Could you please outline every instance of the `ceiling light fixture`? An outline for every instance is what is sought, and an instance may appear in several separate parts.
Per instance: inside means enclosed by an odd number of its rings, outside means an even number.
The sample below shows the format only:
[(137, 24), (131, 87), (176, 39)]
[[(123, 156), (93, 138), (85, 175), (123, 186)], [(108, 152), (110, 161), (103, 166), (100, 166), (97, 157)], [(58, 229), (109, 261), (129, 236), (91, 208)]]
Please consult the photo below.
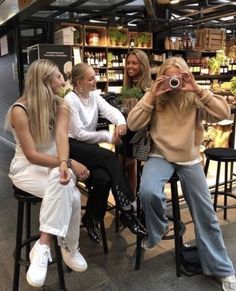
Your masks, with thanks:
[(234, 18), (234, 16), (228, 16), (226, 17), (221, 17), (220, 20), (224, 21), (233, 20)]

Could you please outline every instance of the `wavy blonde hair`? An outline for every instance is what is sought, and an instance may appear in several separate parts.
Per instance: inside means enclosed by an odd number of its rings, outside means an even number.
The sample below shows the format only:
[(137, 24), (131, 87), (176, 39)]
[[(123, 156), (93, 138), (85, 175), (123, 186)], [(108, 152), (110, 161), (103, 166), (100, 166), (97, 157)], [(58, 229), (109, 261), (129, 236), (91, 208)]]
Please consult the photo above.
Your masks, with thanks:
[[(56, 115), (58, 107), (63, 103), (63, 99), (59, 97), (54, 95), (51, 88), (51, 84), (52, 74), (55, 73), (58, 68), (56, 64), (49, 60), (45, 59), (41, 59), (35, 61), (30, 65), (26, 74), (24, 91), (22, 97), (27, 100), (27, 106), (26, 104), (29, 120), (29, 124), (31, 132), (33, 139), (37, 146), (48, 145), (50, 144), (53, 133), (54, 135)], [(10, 116), (11, 107), (10, 107), (8, 116)], [(9, 127), (9, 123), (10, 117), (7, 122)]]
[[(158, 71), (157, 78), (161, 76), (165, 75), (166, 70), (172, 67), (176, 67), (176, 68), (180, 69), (181, 73), (190, 73), (189, 68), (187, 64), (183, 58), (179, 57), (173, 57), (169, 58), (160, 66)], [(196, 98), (194, 94), (189, 92), (185, 92), (181, 91), (181, 92), (177, 94), (176, 98), (181, 101), (179, 103), (180, 110), (184, 110), (195, 103), (197, 105), (198, 103)], [(173, 93), (169, 92), (170, 93), (163, 94), (160, 98), (158, 102), (158, 105), (162, 107), (162, 108), (167, 104), (170, 99), (173, 99)]]
[[(140, 69), (140, 74), (137, 83), (134, 85), (139, 88), (143, 91), (147, 91), (151, 86), (152, 81), (150, 67), (149, 60), (147, 55), (144, 51), (137, 49), (135, 49), (131, 51), (126, 55), (126, 63), (129, 56), (132, 55), (136, 56), (140, 64), (141, 70)], [(130, 88), (134, 86), (132, 77), (129, 76), (126, 69), (124, 73), (123, 87)]]

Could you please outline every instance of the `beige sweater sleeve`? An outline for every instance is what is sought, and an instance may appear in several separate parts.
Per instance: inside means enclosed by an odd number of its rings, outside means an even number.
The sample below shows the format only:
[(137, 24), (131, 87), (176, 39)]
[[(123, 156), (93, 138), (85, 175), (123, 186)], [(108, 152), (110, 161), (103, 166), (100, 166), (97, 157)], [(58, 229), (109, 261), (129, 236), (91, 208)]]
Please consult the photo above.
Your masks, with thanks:
[(129, 113), (127, 119), (127, 124), (129, 128), (133, 131), (137, 131), (138, 130), (145, 127), (148, 123), (150, 121), (154, 106), (152, 106), (146, 103), (145, 100), (145, 95), (149, 93), (146, 93), (144, 96), (135, 106)]
[(208, 122), (217, 122), (230, 117), (230, 108), (227, 102), (223, 96), (217, 95), (208, 90), (206, 90), (200, 100), (203, 105), (203, 107), (199, 109), (198, 116), (199, 120), (204, 120)]

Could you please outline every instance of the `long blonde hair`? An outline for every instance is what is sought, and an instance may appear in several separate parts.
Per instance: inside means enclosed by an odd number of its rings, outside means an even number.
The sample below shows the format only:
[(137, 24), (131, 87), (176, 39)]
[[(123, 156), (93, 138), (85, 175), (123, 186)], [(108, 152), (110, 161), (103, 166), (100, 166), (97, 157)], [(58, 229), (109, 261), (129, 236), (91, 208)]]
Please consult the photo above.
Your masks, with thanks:
[[(136, 84), (135, 85), (143, 91), (148, 91), (146, 90), (150, 88), (152, 81), (150, 67), (149, 60), (147, 55), (144, 51), (137, 49), (135, 49), (131, 51), (126, 55), (126, 63), (129, 56), (132, 55), (136, 56), (139, 62), (140, 62), (140, 66), (141, 68), (139, 77)], [(132, 78), (128, 75), (127, 70), (125, 70), (124, 74), (123, 87), (130, 88), (134, 86)]]
[[(187, 64), (183, 58), (179, 57), (172, 57), (170, 58), (169, 58), (160, 66), (158, 71), (157, 78), (161, 76), (165, 75), (166, 70), (172, 67), (175, 67), (179, 69), (183, 73), (190, 73), (189, 68)], [(184, 92), (182, 91), (178, 94), (177, 98), (179, 102), (178, 102), (180, 109), (180, 110), (184, 110), (188, 107), (195, 103), (196, 103), (197, 106), (197, 100), (193, 93), (188, 92)], [(158, 103), (159, 106), (164, 107), (168, 102), (168, 101), (174, 97), (172, 93), (170, 91), (170, 93), (162, 95), (159, 100)]]
[[(48, 145), (50, 144), (53, 133), (54, 135), (55, 123), (56, 115), (58, 107), (63, 101), (63, 99), (59, 97), (54, 95), (51, 88), (51, 81), (52, 75), (58, 68), (56, 64), (49, 60), (45, 59), (41, 59), (35, 61), (30, 65), (26, 74), (24, 91), (22, 97), (27, 100), (26, 105), (29, 120), (29, 124), (31, 132), (33, 139), (37, 146)], [(9, 111), (11, 111), (11, 107)], [(9, 119), (8, 122), (9, 125)]]

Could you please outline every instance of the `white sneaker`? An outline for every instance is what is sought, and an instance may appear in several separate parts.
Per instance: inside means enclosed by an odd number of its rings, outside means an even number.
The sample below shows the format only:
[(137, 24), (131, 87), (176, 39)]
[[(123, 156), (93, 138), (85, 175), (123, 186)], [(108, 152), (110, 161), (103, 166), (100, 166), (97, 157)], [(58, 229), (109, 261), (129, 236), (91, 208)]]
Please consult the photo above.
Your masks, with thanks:
[(34, 287), (42, 287), (46, 278), (48, 263), (48, 261), (52, 261), (51, 255), (50, 252), (50, 247), (47, 245), (41, 245), (38, 240), (33, 247), (30, 252), (30, 261), (31, 263), (29, 268), (27, 272), (27, 276), (26, 277), (29, 284)]
[(219, 279), (222, 283), (222, 289), (225, 291), (236, 291), (236, 280), (235, 275), (231, 275), (233, 276), (229, 276), (224, 278), (219, 278)]
[(148, 246), (148, 239), (147, 238), (143, 238), (141, 242), (141, 247), (146, 251), (151, 251), (155, 249), (157, 245), (155, 245), (152, 247)]
[(73, 251), (75, 252), (69, 252), (71, 251), (64, 249), (66, 248), (61, 247), (61, 249), (62, 257), (66, 265), (68, 266), (73, 270), (77, 272), (82, 272), (86, 270), (87, 268), (87, 263), (84, 258), (78, 250)]

